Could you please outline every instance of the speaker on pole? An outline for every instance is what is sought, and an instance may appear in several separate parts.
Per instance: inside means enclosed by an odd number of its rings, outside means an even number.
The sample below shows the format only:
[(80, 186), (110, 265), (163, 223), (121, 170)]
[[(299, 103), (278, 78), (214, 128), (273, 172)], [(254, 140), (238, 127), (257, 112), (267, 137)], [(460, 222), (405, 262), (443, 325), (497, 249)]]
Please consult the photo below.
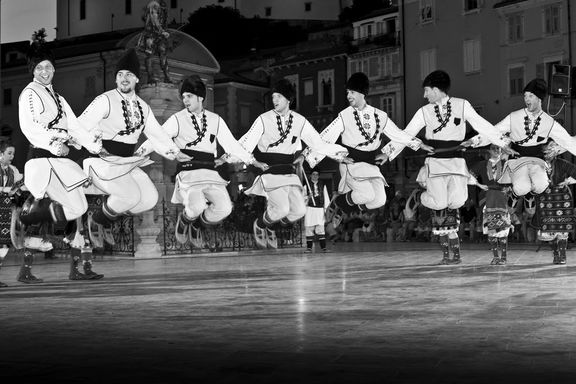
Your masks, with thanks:
[(549, 68), (549, 94), (553, 96), (564, 97), (569, 97), (571, 93), (571, 66), (562, 64), (552, 64)]

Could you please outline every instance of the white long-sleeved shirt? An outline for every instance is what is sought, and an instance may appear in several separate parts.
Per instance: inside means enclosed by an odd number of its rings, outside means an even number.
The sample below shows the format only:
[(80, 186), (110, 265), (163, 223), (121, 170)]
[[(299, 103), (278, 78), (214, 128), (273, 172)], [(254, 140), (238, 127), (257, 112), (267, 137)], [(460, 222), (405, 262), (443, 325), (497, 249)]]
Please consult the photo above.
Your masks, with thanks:
[[(384, 135), (395, 141), (399, 142), (415, 150), (420, 147), (421, 141), (408, 135), (398, 128), (394, 122), (390, 119), (385, 112), (366, 104), (366, 107), (361, 111), (350, 106), (340, 112), (336, 119), (322, 131), (320, 135), (323, 140), (328, 142), (333, 143), (340, 137), (343, 145), (362, 151), (371, 151), (378, 150), (381, 146)], [(310, 159), (311, 163), (317, 163), (323, 159), (323, 155), (312, 152), (308, 156)], [(383, 147), (381, 152), (385, 153)]]
[(314, 150), (326, 156), (334, 158), (339, 158), (339, 153), (346, 153), (346, 151), (342, 146), (326, 142), (308, 121), (306, 118), (294, 111), (289, 111), (283, 117), (272, 109), (260, 115), (254, 122), (252, 126), (247, 133), (243, 135), (239, 142), (248, 152), (252, 153), (257, 146), (260, 151), (264, 153), (293, 154), (302, 149), (302, 142)]
[(89, 130), (101, 132), (103, 140), (108, 140), (128, 144), (136, 144), (142, 132), (148, 138), (155, 151), (166, 158), (173, 160), (179, 151), (176, 145), (161, 127), (148, 104), (135, 94), (129, 97), (126, 96), (116, 89), (104, 93), (95, 98), (92, 102), (78, 118)]
[[(501, 147), (505, 146), (506, 142), (502, 140), (500, 132), (491, 124), (477, 113), (468, 101), (464, 99), (451, 97), (446, 96), (436, 103), (426, 105), (420, 108), (414, 115), (412, 119), (403, 131), (411, 137), (415, 137), (424, 127), (425, 131), (425, 138), (428, 140), (451, 141), (463, 141), (466, 134), (466, 121), (470, 124), (474, 130), (486, 137), (489, 141)], [(393, 140), (393, 142), (388, 143), (384, 151), (389, 154), (389, 160), (393, 159), (402, 151), (405, 146), (402, 142), (397, 142)]]
[(19, 121), (22, 132), (34, 147), (46, 150), (57, 156), (63, 144), (69, 145), (69, 138), (90, 151), (97, 154), (102, 146), (96, 139), (95, 135), (91, 133), (81, 124), (65, 99), (54, 91), (51, 85), (45, 86), (36, 81), (32, 81), (24, 88), (19, 97)]
[[(576, 155), (576, 138), (571, 136), (562, 125), (561, 125), (548, 114), (542, 111), (535, 115), (531, 114), (524, 108), (513, 112), (508, 115), (495, 126), (499, 131), (501, 135), (508, 135), (511, 142), (524, 147), (528, 147), (546, 144), (549, 137), (551, 139), (561, 147)], [(488, 140), (482, 135), (478, 135), (471, 139), (474, 147), (488, 145)]]
[[(215, 113), (205, 110), (199, 113), (191, 113), (186, 108), (169, 117), (162, 126), (164, 130), (172, 139), (178, 148), (197, 151), (217, 155), (217, 146), (219, 143), (226, 153), (226, 154), (239, 159), (246, 164), (250, 164), (254, 161), (254, 157), (244, 149), (234, 137), (226, 123), (220, 116)], [(150, 142), (146, 141), (140, 148), (141, 154), (146, 154), (152, 150)]]

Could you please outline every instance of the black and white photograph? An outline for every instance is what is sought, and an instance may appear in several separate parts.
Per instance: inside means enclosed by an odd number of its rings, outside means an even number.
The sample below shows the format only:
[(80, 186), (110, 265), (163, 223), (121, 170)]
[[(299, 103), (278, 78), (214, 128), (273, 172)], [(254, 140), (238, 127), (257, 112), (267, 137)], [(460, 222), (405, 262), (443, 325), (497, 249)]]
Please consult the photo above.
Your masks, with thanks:
[(450, 384), (573, 383), (576, 379), (576, 79), (576, 2), (565, 0), (0, 0), (0, 383), (15, 384), (51, 382), (89, 384), (146, 383), (251, 384)]

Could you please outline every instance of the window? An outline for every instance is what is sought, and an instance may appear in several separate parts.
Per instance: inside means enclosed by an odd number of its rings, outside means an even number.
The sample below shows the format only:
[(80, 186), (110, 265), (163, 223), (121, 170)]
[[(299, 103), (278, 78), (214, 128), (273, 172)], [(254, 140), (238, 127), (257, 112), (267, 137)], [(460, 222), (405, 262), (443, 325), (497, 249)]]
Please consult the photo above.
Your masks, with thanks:
[(370, 57), (368, 61), (368, 71), (367, 76), (370, 78), (375, 78), (380, 77), (380, 58), (378, 57)]
[(463, 46), (464, 73), (468, 73), (477, 72), (481, 70), (481, 45), (479, 39), (475, 39), (473, 40), (465, 40)]
[(272, 8), (270, 7), (265, 7), (265, 16), (269, 16), (268, 17), (272, 15)]
[(509, 95), (511, 96), (522, 95), (522, 91), (524, 87), (524, 65), (516, 65), (508, 67), (509, 87)]
[(308, 80), (304, 80), (303, 84), (304, 90), (304, 96), (309, 96), (314, 94), (314, 84), (312, 79), (306, 79)]
[(10, 88), (5, 88), (3, 91), (3, 105), (5, 106), (12, 105), (12, 89)]
[(394, 120), (395, 116), (394, 117), (395, 103), (395, 98), (393, 94), (389, 94), (387, 95), (383, 95), (380, 100), (380, 109), (385, 112), (387, 113), (388, 117), (392, 120)]
[(126, 15), (130, 15), (132, 12), (132, 0), (125, 0), (125, 13)]
[(171, 0), (170, 3), (170, 8), (174, 9), (178, 8), (178, 0)]
[(513, 15), (509, 15), (506, 19), (507, 35), (507, 39), (508, 43), (514, 43), (523, 41), (524, 36), (523, 34), (524, 30), (523, 25), (523, 14), (515, 14)]
[(295, 97), (294, 104), (291, 108), (292, 109), (298, 109), (299, 101), (299, 89), (298, 84), (299, 86), (299, 81), (298, 74), (293, 74), (295, 75), (291, 75), (285, 76), (286, 81), (287, 80), (293, 85), (295, 93)]
[(432, 21), (433, 19), (433, 0), (420, 0), (420, 19), (421, 23), (427, 23)]
[(326, 70), (324, 71), (319, 71), (318, 75), (319, 89), (319, 99), (318, 103), (322, 106), (334, 104), (334, 70)]
[(393, 52), (383, 55), (382, 60), (382, 76), (384, 77), (391, 76), (395, 76), (399, 75), (399, 69), (400, 65), (399, 60), (399, 52)]
[(312, 3), (311, 2), (307, 2), (303, 5), (305, 5), (305, 12), (310, 12), (312, 7)]
[(420, 52), (421, 76), (422, 81), (428, 74), (437, 69), (436, 66), (436, 49), (434, 48), (432, 49), (424, 50)]
[(85, 20), (86, 18), (86, 0), (80, 0), (80, 20)]
[(547, 36), (552, 35), (556, 35), (560, 33), (560, 7), (556, 5), (548, 7), (544, 9), (544, 34)]
[(469, 12), (474, 11), (479, 9), (479, 0), (463, 0), (464, 2), (464, 12)]

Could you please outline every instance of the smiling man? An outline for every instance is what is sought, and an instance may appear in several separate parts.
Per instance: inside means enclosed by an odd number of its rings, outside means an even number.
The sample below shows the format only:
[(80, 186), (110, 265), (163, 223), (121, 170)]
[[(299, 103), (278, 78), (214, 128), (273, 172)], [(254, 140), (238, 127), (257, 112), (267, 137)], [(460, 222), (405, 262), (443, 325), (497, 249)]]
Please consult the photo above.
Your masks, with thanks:
[(124, 214), (137, 214), (150, 210), (157, 204), (158, 192), (150, 178), (140, 167), (151, 163), (150, 159), (134, 151), (141, 134), (147, 135), (152, 149), (167, 159), (190, 160), (189, 156), (183, 154), (158, 123), (149, 105), (136, 95), (136, 86), (140, 80), (140, 66), (138, 57), (133, 48), (123, 54), (116, 66), (116, 88), (97, 97), (86, 109), (78, 119), (90, 131), (99, 133), (102, 137), (103, 153), (98, 157), (89, 157), (83, 161), (84, 170), (90, 176), (95, 187), (107, 195), (101, 207), (88, 218), (89, 235), (95, 245), (101, 247), (104, 241), (113, 242), (111, 234), (112, 224)]
[[(387, 160), (390, 150), (385, 151), (384, 146), (386, 137), (408, 146), (414, 150), (421, 148), (425, 150), (432, 148), (422, 144), (421, 140), (413, 138), (399, 129), (386, 113), (368, 104), (366, 98), (369, 92), (369, 80), (364, 73), (358, 72), (351, 75), (346, 84), (346, 93), (349, 106), (338, 114), (337, 118), (320, 133), (321, 139), (334, 144), (340, 137), (342, 144), (349, 153), (350, 162), (340, 164), (339, 168), (341, 177), (338, 189), (339, 194), (330, 204), (327, 211), (327, 222), (332, 221), (336, 228), (341, 222), (342, 214), (375, 209), (385, 206), (386, 200), (385, 188), (387, 184), (378, 166)], [(313, 165), (324, 158), (313, 152), (308, 155), (309, 161)]]
[[(52, 81), (55, 73), (54, 58), (51, 52), (43, 48), (43, 44), (35, 42), (31, 46), (28, 59), (29, 67), (34, 80), (26, 86), (19, 97), (19, 121), (22, 132), (31, 144), (31, 153), (24, 169), (24, 183), (34, 200), (29, 207), (26, 203), (20, 215), (13, 217), (12, 234), (21, 233), (16, 228), (44, 223), (65, 223), (76, 220), (86, 212), (88, 205), (82, 188), (89, 178), (83, 171), (69, 156), (70, 147), (84, 147), (93, 154), (99, 153), (102, 147), (99, 137), (89, 132), (80, 124), (66, 100), (53, 89)], [(84, 252), (84, 274), (78, 271), (81, 244), (72, 249), (70, 280), (99, 279), (103, 276), (92, 271), (92, 262), (88, 252)], [(27, 249), (24, 254), (23, 265), (17, 280), (26, 283), (42, 282), (31, 273), (33, 254)], [(23, 244), (27, 248), (41, 249), (42, 245), (38, 238), (38, 244), (34, 245), (28, 240)]]
[[(502, 135), (509, 135), (510, 145), (515, 155), (506, 162), (502, 176), (498, 182), (504, 184), (512, 184), (512, 190), (517, 197), (531, 194), (537, 195), (545, 191), (550, 183), (547, 172), (549, 167), (544, 159), (544, 147), (552, 140), (562, 148), (576, 155), (576, 139), (569, 134), (564, 127), (542, 109), (542, 103), (547, 95), (547, 83), (542, 79), (534, 79), (527, 84), (523, 90), (525, 107), (511, 113), (496, 125)], [(471, 145), (476, 146), (482, 146), (485, 142), (485, 138), (481, 136), (471, 139)]]

